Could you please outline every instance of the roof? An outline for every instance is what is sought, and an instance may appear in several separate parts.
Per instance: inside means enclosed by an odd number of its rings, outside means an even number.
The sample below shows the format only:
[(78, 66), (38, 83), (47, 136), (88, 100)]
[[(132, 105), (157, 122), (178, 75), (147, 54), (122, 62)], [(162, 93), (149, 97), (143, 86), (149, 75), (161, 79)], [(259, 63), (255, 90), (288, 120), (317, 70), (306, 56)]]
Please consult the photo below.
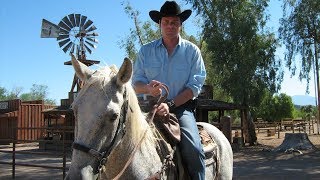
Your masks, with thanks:
[(49, 109), (43, 110), (42, 113), (46, 114), (50, 114), (53, 115), (51, 114), (60, 115), (72, 114), (73, 112), (74, 111), (70, 108), (63, 107), (59, 106), (60, 107), (57, 107)]
[(232, 103), (230, 103), (222, 101), (215, 100), (209, 99), (198, 99), (197, 102), (197, 108), (199, 109), (214, 110), (218, 111), (221, 110), (244, 110), (249, 108), (246, 106), (236, 104)]

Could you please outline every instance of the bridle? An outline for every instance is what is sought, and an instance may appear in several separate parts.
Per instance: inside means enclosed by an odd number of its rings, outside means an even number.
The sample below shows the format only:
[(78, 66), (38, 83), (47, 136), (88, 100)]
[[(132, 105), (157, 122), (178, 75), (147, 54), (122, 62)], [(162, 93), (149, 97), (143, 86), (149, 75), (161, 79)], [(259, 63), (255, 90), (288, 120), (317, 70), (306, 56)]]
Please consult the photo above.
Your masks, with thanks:
[[(72, 147), (72, 148), (89, 154), (96, 158), (99, 162), (99, 165), (95, 168), (94, 169), (94, 174), (96, 174), (102, 171), (102, 169), (103, 165), (107, 162), (108, 158), (108, 157), (112, 151), (119, 143), (122, 139), (126, 132), (125, 127), (125, 122), (127, 118), (128, 105), (128, 101), (126, 98), (127, 94), (126, 87), (123, 95), (123, 99), (125, 99), (125, 101), (122, 106), (119, 120), (115, 135), (114, 136), (110, 144), (106, 149), (107, 150), (101, 152), (97, 150), (76, 142), (73, 142)], [(130, 106), (130, 110), (132, 113), (132, 110)]]
[[(103, 169), (103, 165), (107, 163), (108, 157), (114, 148), (119, 144), (123, 137), (126, 131), (125, 130), (125, 122), (127, 118), (127, 112), (129, 108), (131, 112), (133, 112), (132, 108), (128, 106), (128, 100), (126, 99), (127, 93), (126, 88), (125, 91), (123, 95), (123, 99), (125, 99), (125, 101), (122, 106), (121, 109), (120, 117), (117, 129), (112, 141), (109, 146), (108, 146), (106, 151), (100, 152), (94, 149), (76, 142), (73, 142), (72, 148), (90, 154), (94, 157), (99, 160), (99, 165), (93, 170), (94, 174), (100, 173), (98, 174), (100, 175), (101, 174)], [(138, 149), (138, 148), (141, 144), (145, 136), (148, 129), (148, 127), (144, 132), (142, 137), (137, 145), (136, 145), (124, 167), (120, 173), (113, 179), (118, 179), (123, 173), (127, 167), (131, 162), (133, 158), (133, 156)], [(165, 84), (161, 84), (161, 87), (165, 90), (165, 94), (160, 96), (157, 102), (156, 106), (158, 106), (167, 99), (169, 92), (168, 88)], [(148, 123), (150, 125), (153, 120), (154, 117), (156, 112), (156, 108), (153, 108), (152, 115)]]

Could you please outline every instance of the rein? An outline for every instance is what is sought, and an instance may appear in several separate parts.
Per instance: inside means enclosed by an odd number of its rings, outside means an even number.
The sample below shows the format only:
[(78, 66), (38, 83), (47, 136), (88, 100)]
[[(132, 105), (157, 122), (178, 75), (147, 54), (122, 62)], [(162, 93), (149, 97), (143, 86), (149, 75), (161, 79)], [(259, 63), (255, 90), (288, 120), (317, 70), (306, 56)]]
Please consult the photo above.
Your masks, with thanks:
[[(113, 178), (115, 180), (119, 179), (122, 175), (126, 169), (130, 164), (131, 163), (136, 152), (140, 146), (143, 140), (144, 139), (148, 129), (147, 127), (144, 132), (142, 137), (137, 145), (136, 145), (129, 158), (122, 170), (119, 172), (117, 176)], [(161, 84), (161, 86), (166, 92), (164, 96), (160, 95), (160, 96), (156, 104), (153, 109), (152, 115), (148, 123), (148, 125), (150, 125), (154, 118), (156, 112), (156, 108), (162, 103), (166, 100), (169, 93), (168, 87), (164, 84)]]

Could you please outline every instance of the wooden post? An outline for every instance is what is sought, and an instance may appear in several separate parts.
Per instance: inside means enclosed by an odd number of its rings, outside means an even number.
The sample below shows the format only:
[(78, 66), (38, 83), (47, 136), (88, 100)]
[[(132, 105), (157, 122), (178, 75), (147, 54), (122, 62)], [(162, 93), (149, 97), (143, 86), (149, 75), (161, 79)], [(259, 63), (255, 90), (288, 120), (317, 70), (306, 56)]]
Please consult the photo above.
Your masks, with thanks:
[(223, 116), (221, 119), (222, 133), (223, 131), (223, 133), (229, 141), (231, 144), (232, 140), (231, 142), (232, 138), (231, 123), (231, 117), (229, 116)]
[[(15, 156), (16, 148), (16, 138), (13, 138), (13, 144), (12, 142), (13, 146), (12, 152), (13, 150), (12, 155), (12, 179), (15, 179), (15, 164), (16, 154)], [(17, 129), (14, 131), (15, 132)]]
[(63, 138), (62, 136), (63, 145), (62, 143), (63, 149), (63, 179), (65, 179), (66, 175), (66, 141), (65, 143), (66, 135), (66, 127), (64, 126), (62, 131), (64, 132), (62, 132)]

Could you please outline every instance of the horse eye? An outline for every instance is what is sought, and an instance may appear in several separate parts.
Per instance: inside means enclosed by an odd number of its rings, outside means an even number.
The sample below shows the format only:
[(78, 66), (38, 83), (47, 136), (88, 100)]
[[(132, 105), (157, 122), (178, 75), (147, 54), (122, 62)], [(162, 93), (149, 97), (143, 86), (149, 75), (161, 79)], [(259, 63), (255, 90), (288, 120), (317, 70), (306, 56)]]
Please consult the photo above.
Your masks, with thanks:
[(119, 114), (117, 113), (115, 113), (111, 116), (110, 120), (115, 121), (118, 117)]

